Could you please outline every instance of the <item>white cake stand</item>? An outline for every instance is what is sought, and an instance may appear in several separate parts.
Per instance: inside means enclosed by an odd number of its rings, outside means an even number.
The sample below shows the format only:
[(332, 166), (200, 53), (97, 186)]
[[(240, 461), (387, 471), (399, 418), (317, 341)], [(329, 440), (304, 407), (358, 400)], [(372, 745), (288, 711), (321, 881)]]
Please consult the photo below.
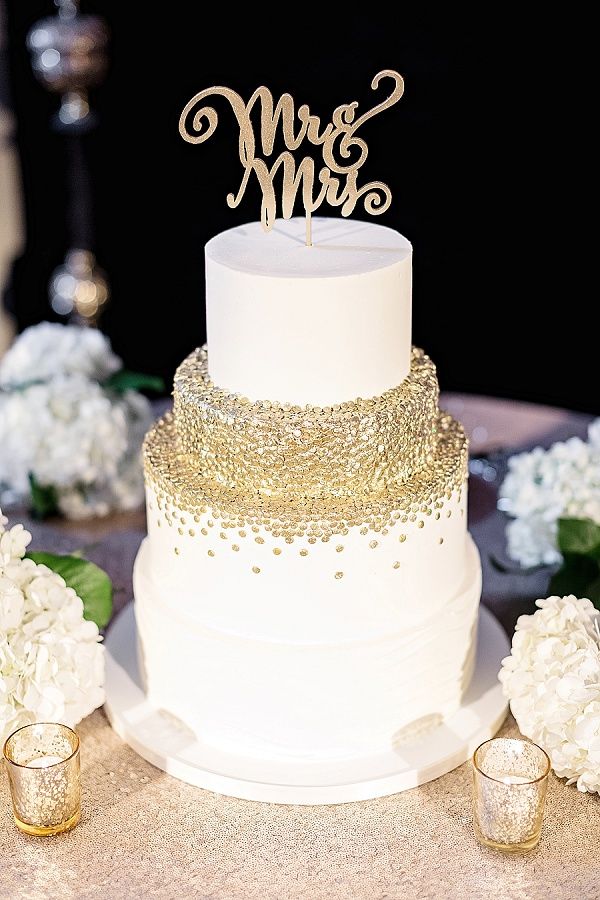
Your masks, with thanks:
[(106, 638), (106, 712), (115, 731), (142, 757), (169, 774), (193, 785), (223, 794), (248, 800), (295, 804), (335, 804), (384, 796), (415, 787), (443, 775), (467, 760), (479, 743), (493, 736), (503, 722), (507, 709), (497, 677), (501, 660), (509, 651), (508, 639), (496, 619), (482, 606), (480, 612), (476, 666), (470, 687), (459, 710), (441, 724), (388, 751), (370, 757), (323, 762), (266, 762), (222, 752), (201, 742), (177, 719), (151, 705), (143, 692), (137, 661), (137, 637), (133, 606), (131, 602), (116, 618)]

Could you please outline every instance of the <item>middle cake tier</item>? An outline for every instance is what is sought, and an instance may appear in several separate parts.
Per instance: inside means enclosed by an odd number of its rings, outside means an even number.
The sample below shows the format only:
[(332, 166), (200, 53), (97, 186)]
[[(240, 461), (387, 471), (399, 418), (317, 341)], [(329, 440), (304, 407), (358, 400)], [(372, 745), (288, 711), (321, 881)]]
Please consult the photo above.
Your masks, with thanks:
[(211, 383), (207, 350), (195, 350), (177, 370), (174, 387), (174, 416), (181, 450), (195, 459), (202, 474), (227, 489), (254, 492), (267, 496), (305, 496), (312, 499), (352, 496), (356, 492), (377, 492), (388, 485), (402, 483), (429, 465), (434, 458), (438, 437), (438, 384), (434, 364), (421, 349), (412, 350), (410, 373), (400, 385), (375, 398), (355, 400), (330, 407), (294, 406), (266, 401), (253, 401), (225, 391)]

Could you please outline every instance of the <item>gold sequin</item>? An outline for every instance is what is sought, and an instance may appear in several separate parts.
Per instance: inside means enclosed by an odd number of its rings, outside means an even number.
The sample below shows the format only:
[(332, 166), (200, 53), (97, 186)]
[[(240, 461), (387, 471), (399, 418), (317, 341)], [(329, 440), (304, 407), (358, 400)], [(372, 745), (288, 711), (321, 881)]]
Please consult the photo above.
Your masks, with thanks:
[(444, 538), (442, 537), (439, 538), (439, 543), (440, 545), (444, 543)]
[(378, 545), (378, 541), (376, 540), (372, 540), (371, 542), (370, 540), (369, 546), (371, 549), (375, 549)]
[(355, 400), (330, 407), (290, 406), (270, 401), (251, 402), (216, 386), (210, 381), (207, 350), (203, 348), (193, 352), (176, 371), (174, 389), (174, 410), (182, 453), (189, 456), (190, 464), (202, 469), (205, 478), (222, 485), (234, 485), (239, 491), (264, 493), (268, 496), (321, 498), (325, 496), (350, 497), (358, 490), (378, 491), (391, 483), (400, 484), (427, 466), (437, 442), (436, 416), (439, 392), (434, 364), (421, 350), (413, 349), (409, 374), (400, 385), (375, 398)]
[(175, 555), (179, 555), (180, 553), (180, 551), (178, 547), (175, 547), (174, 550)]
[(407, 536), (405, 533), (401, 533), (399, 536), (399, 541), (402, 543), (406, 542)]
[(308, 556), (308, 550), (305, 549), (301, 549), (300, 552), (300, 556), (304, 557)]
[(342, 571), (337, 571), (335, 574), (335, 578), (338, 580), (342, 579), (344, 574)]
[(215, 552), (211, 549), (208, 550), (208, 555), (209, 557), (213, 557), (215, 556)]
[(282, 550), (278, 547), (274, 547), (276, 548), (273, 548), (273, 554), (277, 556), (280, 555), (281, 555)]
[(258, 566), (253, 566), (252, 568), (252, 572), (255, 574), (259, 574), (261, 570), (260, 569)]
[(239, 545), (236, 544), (232, 544), (231, 547), (232, 551), (237, 552), (240, 550)]
[(193, 537), (195, 536), (195, 530), (191, 528), (190, 528), (188, 533), (189, 533), (190, 536)]
[(256, 537), (255, 538), (255, 542), (260, 545), (263, 544), (264, 544), (264, 538), (260, 537), (262, 536), (258, 536)]
[(396, 569), (400, 568), (400, 563), (399, 561), (395, 561), (393, 565), (393, 568)]
[[(343, 534), (356, 526), (362, 531), (381, 532), (410, 517), (416, 519), (415, 509), (427, 508), (438, 510), (453, 491), (458, 492), (466, 478), (467, 444), (462, 427), (442, 412), (435, 421), (436, 448), (427, 466), (414, 474), (408, 481), (383, 483), (378, 491), (369, 490), (367, 478), (362, 491), (356, 486), (352, 495), (324, 493), (318, 497), (302, 494), (300, 482), (298, 495), (292, 489), (288, 495), (268, 495), (258, 490), (247, 490), (244, 485), (217, 482), (189, 455), (181, 451), (179, 431), (170, 413), (149, 432), (145, 442), (144, 459), (146, 478), (158, 495), (167, 498), (172, 508), (200, 516), (210, 510), (215, 520), (231, 528), (250, 530), (257, 536), (261, 530), (281, 535), (284, 540), (304, 536), (311, 545), (317, 540)], [(279, 463), (282, 473), (287, 468), (283, 458)], [(215, 525), (212, 519), (205, 522), (209, 528)], [(309, 457), (305, 464), (310, 468)]]
[(344, 548), (343, 545), (337, 545), (336, 548), (336, 552), (340, 553), (343, 552)]

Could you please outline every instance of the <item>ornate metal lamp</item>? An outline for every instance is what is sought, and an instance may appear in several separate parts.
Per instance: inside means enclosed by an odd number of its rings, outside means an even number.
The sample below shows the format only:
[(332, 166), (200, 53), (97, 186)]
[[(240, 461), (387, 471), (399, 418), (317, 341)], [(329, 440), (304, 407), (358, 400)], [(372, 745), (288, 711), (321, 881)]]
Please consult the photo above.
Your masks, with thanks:
[(52, 122), (53, 127), (65, 136), (70, 145), (68, 212), (72, 246), (66, 255), (64, 263), (52, 273), (49, 289), (51, 306), (57, 314), (88, 325), (96, 325), (109, 297), (109, 289), (105, 274), (97, 266), (92, 247), (92, 212), (90, 179), (81, 142), (82, 136), (95, 126), (96, 118), (90, 109), (88, 90), (102, 81), (107, 70), (109, 33), (105, 23), (99, 16), (79, 14), (79, 0), (54, 0), (58, 15), (38, 20), (30, 30), (27, 41), (32, 57), (33, 72), (45, 88), (60, 95), (60, 107)]

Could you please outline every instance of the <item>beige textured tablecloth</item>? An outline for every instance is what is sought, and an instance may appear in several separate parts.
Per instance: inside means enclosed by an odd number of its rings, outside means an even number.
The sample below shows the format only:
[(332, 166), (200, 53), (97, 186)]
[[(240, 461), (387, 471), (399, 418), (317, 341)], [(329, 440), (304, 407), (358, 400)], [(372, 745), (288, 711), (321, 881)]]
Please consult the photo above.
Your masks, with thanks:
[[(0, 798), (1, 859), (0, 894), (4, 900), (38, 900), (51, 898), (200, 898), (224, 900), (408, 900), (426, 898), (492, 898), (496, 900), (581, 900), (600, 897), (600, 805), (596, 797), (579, 794), (552, 777), (542, 842), (533, 853), (508, 856), (478, 846), (471, 828), (469, 764), (423, 787), (387, 798), (339, 806), (311, 807), (269, 805), (231, 799), (190, 787), (160, 772), (122, 744), (99, 711), (81, 724), (84, 815), (80, 824), (71, 834), (52, 838), (29, 838), (18, 833), (12, 824), (5, 777)], [(504, 731), (517, 733), (513, 725)]]
[[(478, 846), (471, 827), (470, 764), (422, 787), (384, 799), (337, 806), (304, 807), (267, 805), (232, 799), (197, 789), (169, 777), (140, 758), (116, 736), (99, 710), (78, 727), (82, 739), (83, 819), (71, 834), (50, 838), (23, 837), (13, 826), (5, 774), (0, 772), (0, 900), (172, 898), (216, 900), (418, 900), (422, 898), (464, 898), (502, 900), (593, 900), (600, 897), (600, 799), (568, 788), (552, 775), (541, 844), (533, 853), (508, 856)], [(34, 525), (35, 547), (66, 552), (86, 545), (89, 556), (109, 570), (115, 582), (118, 607), (130, 598), (132, 560), (145, 529), (141, 514), (83, 525), (49, 523)], [(464, 419), (494, 435), (500, 413), (510, 424), (514, 444), (535, 439), (535, 408), (453, 398), (461, 404)], [(516, 614), (526, 608), (541, 589), (542, 581), (501, 577), (486, 565), (484, 569), (484, 600), (509, 627)], [(503, 545), (503, 521), (494, 510), (490, 487), (473, 481), (471, 519), (474, 535), (487, 554)], [(545, 442), (567, 433), (584, 433), (585, 418), (539, 410), (539, 433)], [(501, 733), (517, 734), (515, 724), (509, 719)]]

